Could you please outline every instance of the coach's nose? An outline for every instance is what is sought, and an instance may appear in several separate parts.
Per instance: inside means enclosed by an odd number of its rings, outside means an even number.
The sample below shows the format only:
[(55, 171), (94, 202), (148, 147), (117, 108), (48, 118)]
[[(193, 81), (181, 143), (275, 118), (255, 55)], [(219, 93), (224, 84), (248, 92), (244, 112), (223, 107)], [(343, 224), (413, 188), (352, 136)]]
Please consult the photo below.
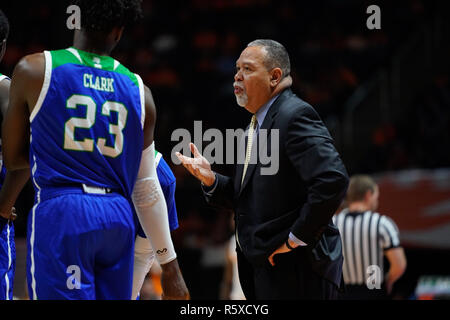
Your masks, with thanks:
[(237, 70), (234, 76), (234, 80), (236, 81), (240, 81), (244, 80), (242, 78), (242, 72), (239, 70)]

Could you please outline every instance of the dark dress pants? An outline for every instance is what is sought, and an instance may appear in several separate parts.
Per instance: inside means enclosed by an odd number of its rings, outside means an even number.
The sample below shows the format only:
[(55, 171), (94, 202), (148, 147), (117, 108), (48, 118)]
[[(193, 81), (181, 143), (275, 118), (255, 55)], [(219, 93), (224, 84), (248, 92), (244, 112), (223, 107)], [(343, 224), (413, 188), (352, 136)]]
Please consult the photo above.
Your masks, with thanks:
[(339, 299), (339, 292), (337, 286), (331, 282), (321, 277), (312, 270), (308, 261), (307, 252), (307, 248), (298, 247), (290, 252), (276, 255), (274, 257), (275, 266), (271, 265), (268, 260), (263, 265), (257, 266), (253, 266), (246, 258), (238, 246), (237, 251), (238, 269), (241, 286), (245, 295), (248, 300), (276, 300), (307, 299), (322, 300), (335, 299)]

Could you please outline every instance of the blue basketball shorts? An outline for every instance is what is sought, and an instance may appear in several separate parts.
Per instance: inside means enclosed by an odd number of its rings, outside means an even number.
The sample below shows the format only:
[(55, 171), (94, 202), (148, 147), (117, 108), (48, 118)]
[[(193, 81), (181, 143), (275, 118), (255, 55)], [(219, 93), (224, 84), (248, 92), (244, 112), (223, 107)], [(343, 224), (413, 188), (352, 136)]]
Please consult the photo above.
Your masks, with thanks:
[(0, 217), (0, 300), (13, 300), (13, 284), (15, 268), (15, 261), (16, 257), (14, 237), (14, 227), (13, 223), (2, 217)]
[(129, 201), (121, 195), (114, 193), (98, 195), (94, 194), (85, 194), (81, 190), (80, 194), (65, 194), (36, 202), (28, 218), (27, 248), (27, 277), (30, 299), (131, 299), (133, 269), (135, 227), (132, 210)]

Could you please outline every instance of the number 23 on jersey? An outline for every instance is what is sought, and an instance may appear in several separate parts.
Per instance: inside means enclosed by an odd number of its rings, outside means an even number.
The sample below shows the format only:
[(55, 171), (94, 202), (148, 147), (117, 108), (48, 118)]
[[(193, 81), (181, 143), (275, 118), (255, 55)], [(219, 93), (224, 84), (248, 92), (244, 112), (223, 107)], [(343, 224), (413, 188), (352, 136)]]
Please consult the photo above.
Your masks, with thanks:
[[(64, 149), (78, 151), (93, 152), (94, 148), (94, 140), (92, 139), (86, 138), (82, 140), (75, 140), (75, 128), (90, 129), (95, 125), (96, 119), (96, 111), (97, 105), (93, 99), (89, 96), (76, 94), (70, 97), (67, 101), (66, 107), (70, 109), (76, 109), (80, 105), (86, 106), (86, 115), (84, 118), (78, 117), (72, 117), (67, 121), (65, 122), (64, 141)], [(114, 146), (106, 146), (106, 138), (99, 137), (95, 143), (100, 153), (109, 157), (115, 158), (122, 153), (124, 141), (123, 132), (122, 132), (126, 125), (128, 111), (124, 104), (113, 101), (107, 101), (102, 105), (101, 114), (105, 116), (110, 116), (111, 112), (116, 112), (118, 115), (116, 124), (109, 123), (109, 133), (114, 135)]]

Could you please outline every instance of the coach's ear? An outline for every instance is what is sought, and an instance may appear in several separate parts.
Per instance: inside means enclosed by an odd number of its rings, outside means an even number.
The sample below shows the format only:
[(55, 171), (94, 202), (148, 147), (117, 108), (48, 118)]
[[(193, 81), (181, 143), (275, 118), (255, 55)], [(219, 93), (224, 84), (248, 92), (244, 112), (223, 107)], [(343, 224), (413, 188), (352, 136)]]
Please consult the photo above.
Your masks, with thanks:
[(277, 68), (272, 69), (270, 73), (271, 77), (270, 82), (271, 87), (274, 88), (278, 86), (278, 85), (281, 81), (282, 77), (282, 71), (280, 68), (276, 67)]

